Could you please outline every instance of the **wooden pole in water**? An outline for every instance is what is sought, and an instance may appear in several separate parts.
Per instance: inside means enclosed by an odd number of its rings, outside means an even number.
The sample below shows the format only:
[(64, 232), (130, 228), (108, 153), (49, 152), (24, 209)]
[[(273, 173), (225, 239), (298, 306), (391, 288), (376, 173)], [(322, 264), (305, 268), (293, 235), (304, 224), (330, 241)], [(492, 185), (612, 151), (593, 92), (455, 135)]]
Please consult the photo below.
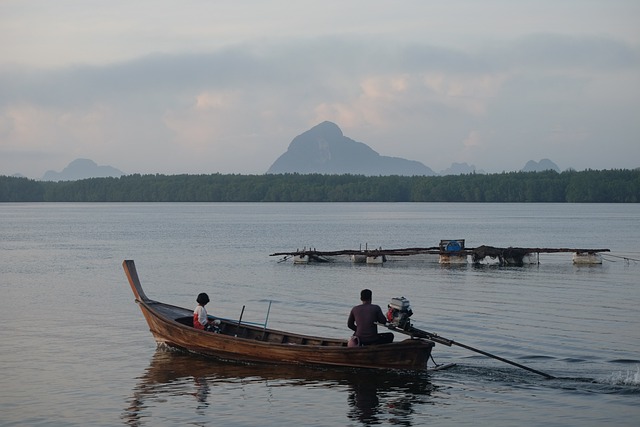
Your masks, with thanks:
[(237, 337), (239, 332), (242, 319), (245, 308), (245, 305), (243, 305), (239, 319), (237, 323), (236, 332), (235, 336)]
[(271, 307), (272, 301), (269, 301), (269, 304), (265, 320), (263, 329), (263, 333), (261, 339), (262, 340), (264, 340), (265, 339), (267, 326), (269, 315)]
[(272, 303), (272, 301), (270, 300), (264, 324), (264, 328), (266, 331), (267, 325), (267, 324), (269, 316)]

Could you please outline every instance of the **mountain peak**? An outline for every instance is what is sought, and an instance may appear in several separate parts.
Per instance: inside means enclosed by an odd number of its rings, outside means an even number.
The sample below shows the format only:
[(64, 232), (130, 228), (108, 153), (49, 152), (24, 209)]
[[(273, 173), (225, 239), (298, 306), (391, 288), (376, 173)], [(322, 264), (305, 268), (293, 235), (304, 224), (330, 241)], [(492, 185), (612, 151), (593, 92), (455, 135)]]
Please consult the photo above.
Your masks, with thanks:
[(324, 121), (305, 132), (302, 134), (308, 134), (321, 135), (327, 138), (332, 139), (345, 137), (342, 131), (337, 124), (329, 121)]
[(344, 136), (343, 132), (335, 123), (324, 121), (294, 138), (290, 144), (287, 151), (274, 162), (266, 173), (273, 174), (288, 173), (355, 174), (374, 176), (383, 175), (436, 175), (433, 171), (422, 163), (395, 157), (382, 156), (365, 144)]
[(60, 172), (50, 170), (45, 173), (42, 179), (44, 181), (70, 181), (91, 178), (114, 177), (119, 177), (125, 174), (123, 172), (110, 166), (100, 166), (92, 160), (79, 158), (71, 162)]
[(544, 158), (546, 159), (542, 159), (538, 162), (531, 160), (529, 160), (526, 164), (521, 170), (523, 172), (540, 172), (548, 170), (552, 170), (558, 172), (560, 171), (559, 167), (551, 160)]

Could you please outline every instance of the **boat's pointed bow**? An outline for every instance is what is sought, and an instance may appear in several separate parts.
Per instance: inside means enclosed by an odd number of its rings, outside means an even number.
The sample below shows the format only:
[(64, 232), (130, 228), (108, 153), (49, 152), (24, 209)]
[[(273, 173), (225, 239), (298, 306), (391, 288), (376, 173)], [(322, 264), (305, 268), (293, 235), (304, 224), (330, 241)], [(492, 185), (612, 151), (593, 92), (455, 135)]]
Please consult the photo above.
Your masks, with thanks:
[(130, 284), (132, 290), (136, 299), (140, 301), (149, 301), (142, 288), (137, 272), (134, 261), (132, 260), (124, 260), (122, 264), (125, 272)]

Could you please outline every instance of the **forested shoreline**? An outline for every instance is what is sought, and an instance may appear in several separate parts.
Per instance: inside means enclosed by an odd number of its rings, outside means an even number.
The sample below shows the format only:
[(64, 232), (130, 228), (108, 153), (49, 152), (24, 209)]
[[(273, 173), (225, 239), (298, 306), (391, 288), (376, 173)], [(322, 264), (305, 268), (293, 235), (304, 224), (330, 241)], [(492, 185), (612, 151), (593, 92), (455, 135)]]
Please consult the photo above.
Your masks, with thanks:
[(0, 202), (516, 202), (533, 203), (540, 202), (563, 203), (640, 203), (640, 169), (611, 170), (516, 172), (439, 176), (385, 176), (294, 174), (237, 175), (231, 174), (189, 175), (136, 174), (115, 178), (94, 178), (75, 181), (48, 182), (16, 177), (0, 176)]

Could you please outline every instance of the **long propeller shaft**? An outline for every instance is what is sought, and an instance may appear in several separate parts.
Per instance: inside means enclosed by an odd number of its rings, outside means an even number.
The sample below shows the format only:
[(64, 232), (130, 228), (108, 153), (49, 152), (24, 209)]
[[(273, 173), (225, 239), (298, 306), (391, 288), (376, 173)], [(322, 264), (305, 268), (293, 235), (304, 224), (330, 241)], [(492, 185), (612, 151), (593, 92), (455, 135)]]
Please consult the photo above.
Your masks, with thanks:
[(390, 330), (410, 335), (419, 338), (427, 339), (434, 342), (449, 346), (455, 345), (480, 354), (484, 355), (534, 373), (543, 376), (548, 379), (555, 379), (556, 377), (538, 370), (526, 366), (518, 363), (493, 354), (456, 341), (442, 337), (436, 334), (421, 330), (412, 326), (408, 326), (407, 330), (399, 328), (391, 324), (386, 325)]

